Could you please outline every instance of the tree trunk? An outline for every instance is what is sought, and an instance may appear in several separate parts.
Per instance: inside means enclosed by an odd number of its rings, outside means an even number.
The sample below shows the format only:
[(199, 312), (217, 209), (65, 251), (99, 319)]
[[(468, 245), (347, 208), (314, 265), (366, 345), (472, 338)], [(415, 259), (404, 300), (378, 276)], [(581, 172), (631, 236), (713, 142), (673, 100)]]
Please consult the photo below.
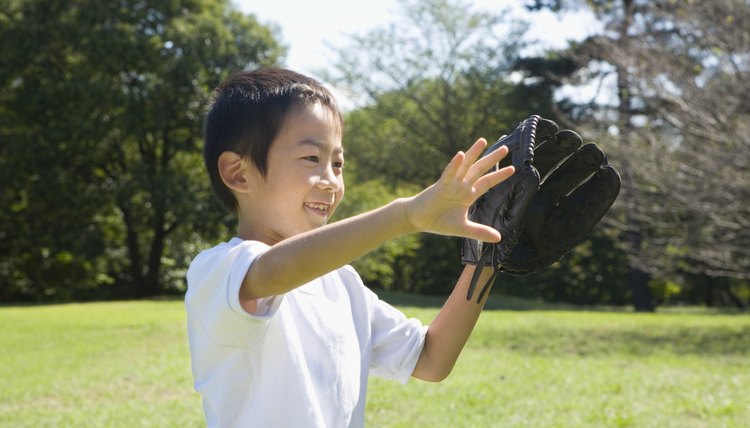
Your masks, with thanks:
[(731, 280), (728, 278), (722, 278), (720, 279), (716, 279), (721, 281), (724, 294), (728, 302), (729, 302), (738, 309), (744, 310), (748, 309), (746, 303), (738, 296), (732, 291), (731, 284)]
[(636, 312), (655, 312), (655, 307), (652, 294), (648, 284), (649, 275), (642, 270), (635, 267), (631, 267), (627, 278), (633, 294), (633, 305)]
[(120, 210), (123, 215), (123, 221), (125, 226), (126, 236), (126, 244), (129, 262), (129, 278), (125, 278), (123, 285), (127, 288), (124, 293), (127, 296), (137, 297), (140, 294), (139, 285), (143, 280), (143, 273), (138, 235), (135, 225), (134, 226), (131, 211), (123, 204), (120, 204)]
[(166, 232), (164, 227), (165, 219), (165, 211), (162, 206), (158, 206), (154, 213), (153, 234), (150, 251), (148, 265), (148, 271), (142, 289), (142, 297), (151, 297), (160, 294), (163, 290), (160, 281), (160, 277), (162, 262), (161, 263), (164, 247), (164, 243), (166, 236)]
[[(652, 295), (648, 286), (649, 275), (637, 266), (641, 258), (641, 250), (642, 236), (640, 223), (634, 214), (629, 214), (627, 221), (628, 232), (625, 234), (626, 244), (632, 253), (635, 260), (631, 260), (629, 270), (628, 281), (632, 291), (634, 309), (639, 312), (653, 312), (655, 308)], [(621, 144), (631, 145), (633, 129), (632, 119), (633, 113), (632, 98), (630, 88), (630, 77), (627, 68), (622, 65), (616, 65), (617, 81), (617, 94), (619, 103), (618, 112), (618, 122)], [(634, 11), (634, 4), (632, 0), (623, 0), (623, 19), (619, 33), (619, 42), (627, 50), (629, 43), (629, 29), (632, 23)], [(635, 199), (636, 184), (633, 177), (631, 166), (627, 162), (623, 164), (623, 178), (626, 186), (628, 186), (634, 191), (629, 194), (630, 199)]]
[(711, 307), (715, 306), (714, 299), (714, 281), (710, 278), (706, 278), (705, 283), (705, 304), (707, 307)]

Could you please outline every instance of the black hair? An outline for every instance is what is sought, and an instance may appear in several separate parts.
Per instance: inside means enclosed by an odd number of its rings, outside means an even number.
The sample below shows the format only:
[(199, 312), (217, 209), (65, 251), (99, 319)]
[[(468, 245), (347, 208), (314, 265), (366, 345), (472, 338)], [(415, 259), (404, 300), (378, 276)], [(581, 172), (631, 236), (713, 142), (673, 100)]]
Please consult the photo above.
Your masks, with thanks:
[(221, 202), (231, 210), (237, 209), (237, 201), (230, 189), (223, 182), (218, 171), (218, 159), (222, 152), (231, 151), (250, 159), (264, 177), (267, 172), (267, 158), (270, 147), (290, 113), (299, 107), (319, 103), (331, 110), (343, 129), (343, 116), (332, 94), (319, 82), (314, 79), (287, 69), (273, 68), (265, 68), (259, 70), (238, 72), (219, 85), (214, 92), (204, 124), (204, 143), (203, 156), (213, 190)]

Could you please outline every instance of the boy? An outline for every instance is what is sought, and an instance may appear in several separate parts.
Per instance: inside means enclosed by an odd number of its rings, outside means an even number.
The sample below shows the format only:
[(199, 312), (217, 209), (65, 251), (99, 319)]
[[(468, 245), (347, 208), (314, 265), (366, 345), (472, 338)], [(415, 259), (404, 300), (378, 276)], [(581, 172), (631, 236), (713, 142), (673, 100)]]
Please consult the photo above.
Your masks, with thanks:
[[(376, 297), (348, 264), (388, 240), (407, 233), (426, 232), (499, 242), (501, 236), (495, 229), (466, 220), (468, 207), (483, 193), (512, 174), (512, 167), (484, 174), (508, 152), (505, 147), (479, 160), (487, 142), (480, 138), (466, 153), (456, 153), (437, 182), (414, 197), (399, 199), (373, 211), (326, 225), (344, 195), (343, 117), (332, 95), (315, 80), (282, 68), (237, 73), (217, 88), (205, 125), (204, 157), (214, 191), (223, 203), (238, 214), (238, 236), (196, 256), (187, 273), (188, 289), (185, 299), (192, 364), (196, 390), (202, 395), (208, 426), (327, 427), (364, 426), (365, 391), (369, 372), (405, 383), (411, 376), (428, 381), (441, 381), (449, 374), (483, 307), (464, 298), (475, 266), (467, 266), (441, 311), (429, 326), (423, 326)], [(492, 274), (492, 269), (484, 269), (484, 281)]]

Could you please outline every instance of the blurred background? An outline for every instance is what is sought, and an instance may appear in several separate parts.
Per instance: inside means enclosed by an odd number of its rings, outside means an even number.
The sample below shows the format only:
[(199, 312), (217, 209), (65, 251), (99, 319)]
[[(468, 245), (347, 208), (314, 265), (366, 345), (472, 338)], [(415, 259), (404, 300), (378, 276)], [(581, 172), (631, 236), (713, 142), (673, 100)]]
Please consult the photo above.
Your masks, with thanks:
[[(334, 88), (346, 110), (347, 195), (337, 214), (338, 219), (371, 209), (399, 196), (410, 195), (434, 181), (452, 155), (480, 137), (495, 140), (530, 114), (541, 114), (601, 145), (624, 179), (620, 197), (589, 239), (548, 270), (524, 277), (500, 276), (492, 292), (539, 300), (589, 305), (631, 306), (638, 311), (652, 311), (663, 305), (719, 306), (746, 309), (750, 303), (750, 31), (750, 1), (532, 0), (517, 1), (395, 0), (384, 2), (341, 2), (187, 0), (117, 1), (1, 0), (0, 13), (0, 302), (51, 302), (138, 298), (184, 294), (186, 266), (198, 252), (235, 235), (235, 221), (212, 195), (201, 157), (203, 114), (213, 88), (233, 71), (283, 65), (311, 75)], [(424, 234), (391, 241), (354, 264), (367, 284), (373, 288), (447, 295), (460, 271), (460, 239)]]

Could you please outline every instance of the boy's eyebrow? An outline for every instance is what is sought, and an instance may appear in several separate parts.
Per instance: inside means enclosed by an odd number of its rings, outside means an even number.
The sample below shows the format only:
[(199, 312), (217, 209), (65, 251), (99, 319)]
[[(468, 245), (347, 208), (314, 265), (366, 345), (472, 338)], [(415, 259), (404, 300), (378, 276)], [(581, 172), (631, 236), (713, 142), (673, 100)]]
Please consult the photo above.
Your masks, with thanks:
[[(314, 146), (318, 148), (324, 148), (325, 145), (326, 147), (326, 143), (322, 141), (315, 139), (307, 138), (309, 139), (305, 139), (298, 142), (299, 145), (310, 145)], [(333, 152), (337, 154), (341, 154), (344, 152), (343, 148), (339, 146), (339, 147), (334, 148)]]

